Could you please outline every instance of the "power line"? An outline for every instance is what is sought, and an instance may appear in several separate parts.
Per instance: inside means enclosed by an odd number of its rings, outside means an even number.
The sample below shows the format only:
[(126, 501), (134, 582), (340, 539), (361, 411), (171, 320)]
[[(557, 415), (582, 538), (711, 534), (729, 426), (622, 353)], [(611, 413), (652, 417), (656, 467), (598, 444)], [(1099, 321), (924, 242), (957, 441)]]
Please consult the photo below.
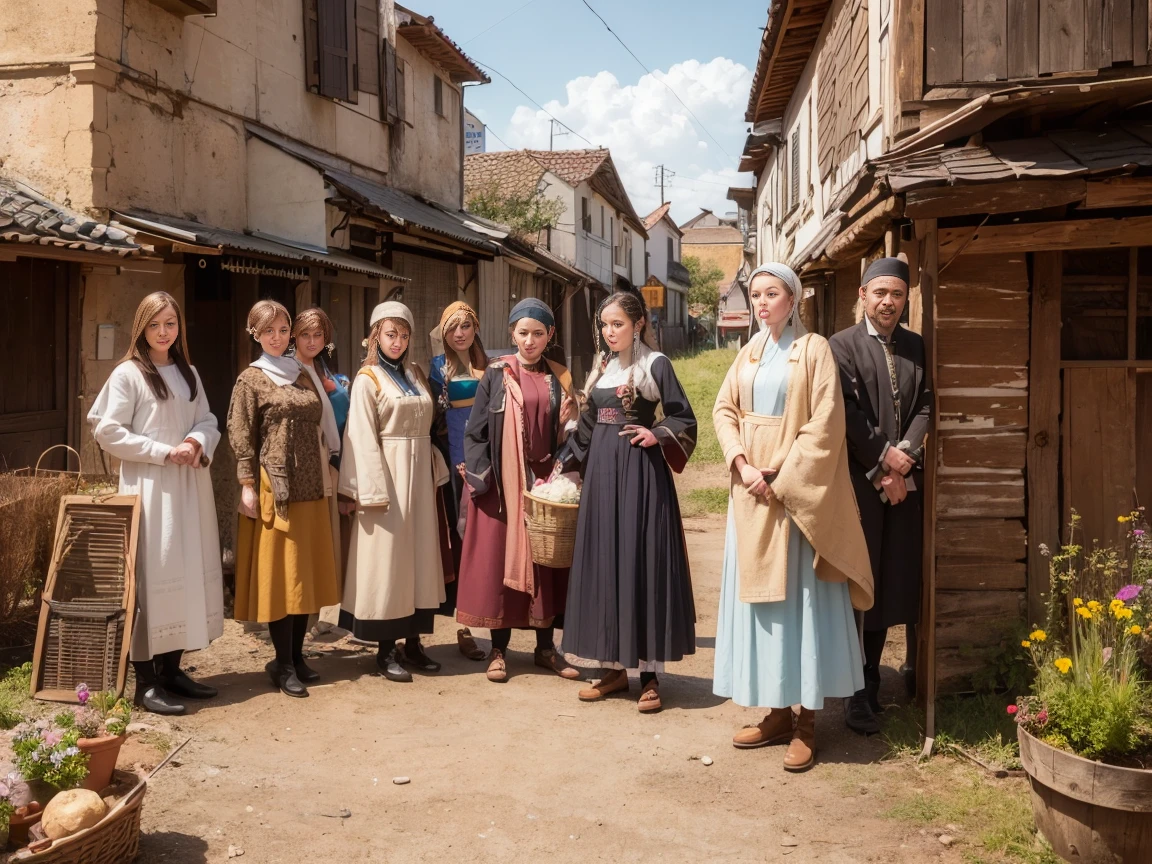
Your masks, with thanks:
[(720, 149), (729, 160), (735, 160), (704, 125), (664, 78), (657, 78), (638, 57), (611, 28), (603, 17), (589, 4), (588, 0), (581, 0), (586, 7), (598, 18), (608, 31), (644, 70), (647, 74), (651, 75), (666, 87), (706, 134)]
[(655, 167), (655, 181), (654, 185), (660, 187), (661, 199), (661, 205), (666, 204), (665, 189), (666, 185), (671, 186), (671, 179), (676, 176), (675, 172), (669, 171), (664, 164), (660, 164)]
[(511, 150), (513, 149), (497, 135), (494, 131), (490, 126), (486, 125), (485, 128), (486, 132), (490, 132), (506, 149)]
[(558, 119), (537, 102), (509, 78), (498, 70), (475, 57), (471, 59), (480, 66), (497, 75), (503, 79), (541, 111), (564, 128), (588, 144), (592, 148), (597, 147), (593, 143), (569, 126)]
[(464, 42), (460, 43), (463, 46), (472, 42), (517, 14), (524, 9), (536, 2), (536, 0), (528, 0), (528, 1), (484, 30)]

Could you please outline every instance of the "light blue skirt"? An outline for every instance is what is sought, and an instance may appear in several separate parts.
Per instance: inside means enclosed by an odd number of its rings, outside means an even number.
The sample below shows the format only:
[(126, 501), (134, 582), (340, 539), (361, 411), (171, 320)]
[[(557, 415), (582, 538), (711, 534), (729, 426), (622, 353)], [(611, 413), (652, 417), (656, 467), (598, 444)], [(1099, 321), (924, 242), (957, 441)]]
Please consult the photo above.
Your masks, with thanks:
[(826, 697), (848, 697), (864, 686), (860, 647), (847, 583), (822, 582), (815, 576), (813, 547), (793, 523), (789, 532), (787, 597), (783, 601), (748, 604), (740, 601), (735, 522), (731, 502), (729, 507), (715, 652), (714, 693), (747, 707), (781, 708), (798, 704), (813, 711), (822, 708)]

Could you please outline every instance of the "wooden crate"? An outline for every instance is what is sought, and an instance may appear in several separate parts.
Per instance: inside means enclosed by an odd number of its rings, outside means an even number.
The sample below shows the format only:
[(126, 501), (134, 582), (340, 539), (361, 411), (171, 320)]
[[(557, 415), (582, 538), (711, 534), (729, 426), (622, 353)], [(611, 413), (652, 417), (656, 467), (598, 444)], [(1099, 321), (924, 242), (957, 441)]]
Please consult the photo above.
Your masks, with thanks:
[(75, 686), (85, 682), (92, 690), (111, 689), (122, 695), (124, 689), (135, 608), (135, 567), (140, 511), (137, 495), (111, 495), (97, 498), (87, 495), (73, 495), (62, 498), (50, 568), (45, 585), (33, 662), (32, 696), (46, 701), (75, 702)]

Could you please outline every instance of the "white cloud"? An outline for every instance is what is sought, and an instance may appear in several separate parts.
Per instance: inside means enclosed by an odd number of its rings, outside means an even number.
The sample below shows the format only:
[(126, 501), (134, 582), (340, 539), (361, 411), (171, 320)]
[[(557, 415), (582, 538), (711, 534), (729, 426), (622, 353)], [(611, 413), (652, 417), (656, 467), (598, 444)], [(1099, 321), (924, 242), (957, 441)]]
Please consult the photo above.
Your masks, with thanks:
[[(673, 203), (673, 217), (681, 223), (704, 207), (723, 213), (736, 208), (726, 197), (727, 186), (748, 185), (749, 175), (739, 175), (736, 169), (746, 130), (743, 115), (753, 73), (746, 66), (720, 56), (706, 63), (688, 60), (640, 77), (636, 83), (623, 85), (608, 71), (571, 80), (566, 86), (566, 101), (553, 100), (544, 104), (547, 111), (594, 144), (609, 148), (636, 210), (642, 217), (660, 204), (659, 190), (654, 184), (656, 166), (662, 164), (675, 175), (665, 193)], [(522, 105), (516, 108), (507, 126), (498, 133), (511, 148), (548, 149), (551, 118), (540, 110)], [(576, 149), (590, 146), (574, 134), (557, 137), (555, 149)], [(662, 82), (671, 86), (698, 118), (698, 123)], [(701, 124), (720, 141), (729, 158), (711, 141)]]

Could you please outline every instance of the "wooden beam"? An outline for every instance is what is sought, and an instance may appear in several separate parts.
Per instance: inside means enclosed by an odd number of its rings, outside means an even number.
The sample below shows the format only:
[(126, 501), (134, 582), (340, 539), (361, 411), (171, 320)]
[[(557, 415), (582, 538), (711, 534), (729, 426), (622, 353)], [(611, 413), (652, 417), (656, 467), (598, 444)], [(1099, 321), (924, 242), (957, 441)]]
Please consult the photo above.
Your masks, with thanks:
[(1031, 347), (1029, 370), (1029, 428), (1026, 454), (1028, 531), (1028, 614), (1030, 623), (1041, 625), (1044, 619), (1045, 600), (1049, 587), (1049, 559), (1040, 554), (1040, 545), (1045, 544), (1054, 552), (1059, 547), (1060, 527), (1059, 486), (1061, 389), (1060, 376), (1061, 288), (1062, 256), (1059, 251), (1039, 252), (1034, 256), (1032, 296)]
[[(933, 739), (935, 734), (936, 662), (936, 569), (937, 477), (941, 451), (938, 441), (938, 406), (934, 405), (929, 437), (925, 451), (923, 507), (922, 598), (917, 650), (917, 693), (926, 708), (926, 739)], [(922, 327), (928, 382), (934, 381), (937, 364), (935, 302), (938, 272), (937, 245), (937, 224), (935, 220), (924, 220), (917, 223), (917, 234), (922, 236), (919, 275)]]
[(970, 214), (997, 214), (1038, 210), (1085, 201), (1085, 181), (1078, 179), (1019, 181), (957, 186), (934, 187), (911, 191), (906, 194), (904, 217), (913, 219), (942, 217)]
[(1120, 207), (1147, 206), (1152, 200), (1152, 177), (1118, 177), (1103, 181), (1087, 183), (1085, 200), (1079, 205), (1079, 209), (1096, 209)]
[(879, 202), (829, 242), (825, 254), (834, 261), (846, 260), (861, 254), (873, 243), (883, 236), (891, 220), (900, 218), (903, 214), (903, 201), (894, 195)]
[(943, 263), (950, 261), (960, 251), (973, 254), (1095, 248), (1111, 248), (1146, 245), (1152, 233), (1152, 216), (1134, 216), (1115, 219), (1089, 219), (1042, 223), (1027, 223), (995, 226), (946, 228), (940, 231), (940, 256)]
[(922, 98), (924, 82), (924, 10), (925, 0), (896, 0), (893, 16), (896, 32), (891, 42), (895, 72), (895, 92), (898, 114), (904, 110), (904, 103)]

